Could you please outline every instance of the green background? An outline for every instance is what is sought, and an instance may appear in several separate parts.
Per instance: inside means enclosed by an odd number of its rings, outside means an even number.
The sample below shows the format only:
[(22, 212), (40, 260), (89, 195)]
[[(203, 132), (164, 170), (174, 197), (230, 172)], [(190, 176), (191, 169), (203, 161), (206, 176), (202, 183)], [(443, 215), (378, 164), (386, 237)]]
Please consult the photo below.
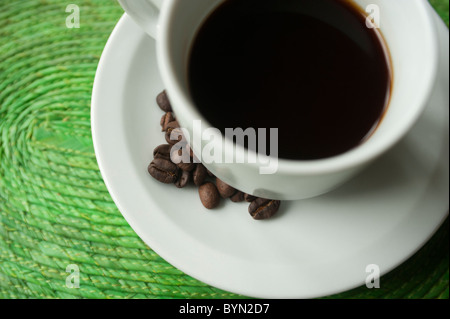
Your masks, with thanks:
[[(0, 298), (230, 298), (241, 297), (206, 285), (184, 274), (164, 261), (140, 240), (116, 208), (102, 180), (93, 151), (90, 123), (90, 100), (93, 81), (99, 59), (107, 39), (123, 12), (115, 0), (75, 0), (66, 3), (60, 0), (30, 0), (12, 1), (0, 0)], [(408, 261), (381, 279), (381, 288), (372, 290), (362, 287), (328, 298), (449, 298), (449, 241), (448, 220), (427, 245)], [(70, 3), (78, 4), (81, 11), (81, 29), (66, 29), (66, 6)], [(81, 273), (79, 289), (66, 288), (66, 267), (71, 264), (77, 264)], [(449, 0), (430, 0), (448, 25)]]

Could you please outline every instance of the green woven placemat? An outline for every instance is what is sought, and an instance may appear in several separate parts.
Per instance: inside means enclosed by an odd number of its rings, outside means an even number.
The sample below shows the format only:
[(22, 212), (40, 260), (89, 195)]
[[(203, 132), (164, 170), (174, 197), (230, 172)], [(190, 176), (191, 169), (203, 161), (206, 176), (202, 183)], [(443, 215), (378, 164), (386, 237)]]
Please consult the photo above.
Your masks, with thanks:
[[(163, 260), (140, 240), (126, 222), (110, 198), (99, 172), (92, 145), (90, 122), (90, 100), (93, 81), (99, 59), (108, 37), (123, 12), (115, 0), (71, 1), (80, 7), (80, 28), (66, 28), (66, 2), (58, 0), (30, 0), (12, 1), (0, 0), (0, 298), (227, 298), (242, 297), (211, 287), (184, 274)], [(449, 241), (448, 220), (429, 243), (407, 262), (381, 279), (382, 288), (370, 290), (363, 287), (330, 298), (448, 298)], [(76, 265), (80, 272), (80, 288), (69, 288), (66, 284), (68, 265)], [(430, 0), (448, 24), (449, 0)]]

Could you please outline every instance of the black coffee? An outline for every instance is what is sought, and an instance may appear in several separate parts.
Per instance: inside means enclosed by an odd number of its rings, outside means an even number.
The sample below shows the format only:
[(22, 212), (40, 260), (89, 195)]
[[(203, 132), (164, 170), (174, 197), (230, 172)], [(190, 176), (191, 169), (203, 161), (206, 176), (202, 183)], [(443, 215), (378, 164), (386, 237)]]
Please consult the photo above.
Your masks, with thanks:
[(305, 160), (326, 158), (345, 152), (364, 142), (380, 122), (388, 103), (391, 84), (391, 75), (388, 51), (378, 30), (366, 27), (366, 14), (349, 0), (227, 0), (208, 17), (200, 29), (192, 46), (188, 72), (191, 95), (199, 110), (211, 124), (224, 132), (226, 128), (279, 128), (279, 157), (289, 159), (301, 159)]

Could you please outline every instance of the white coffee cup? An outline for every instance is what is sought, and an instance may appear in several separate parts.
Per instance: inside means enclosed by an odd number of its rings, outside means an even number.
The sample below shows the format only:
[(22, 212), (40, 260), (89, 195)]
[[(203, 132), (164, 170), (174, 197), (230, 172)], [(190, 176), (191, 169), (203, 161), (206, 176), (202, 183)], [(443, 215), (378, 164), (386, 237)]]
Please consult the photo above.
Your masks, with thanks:
[[(389, 107), (381, 123), (373, 135), (361, 145), (341, 155), (330, 158), (312, 161), (278, 159), (278, 170), (273, 174), (260, 174), (261, 163), (205, 163), (206, 167), (223, 181), (244, 192), (265, 198), (287, 200), (305, 199), (323, 194), (343, 184), (392, 147), (407, 134), (424, 110), (435, 82), (438, 62), (438, 42), (435, 24), (427, 0), (355, 0), (363, 9), (375, 4), (380, 11), (380, 28), (391, 54), (393, 74), (393, 87)], [(179, 123), (193, 137), (193, 122), (200, 119), (204, 123), (209, 123), (197, 110), (190, 96), (187, 81), (187, 65), (191, 44), (204, 19), (225, 0), (118, 0), (126, 11), (150, 36), (156, 39), (158, 64), (163, 81)], [(242, 154), (249, 151), (237, 145), (219, 135), (215, 141), (221, 140), (226, 150), (236, 147), (235, 152)], [(196, 142), (190, 141), (196, 154), (201, 152), (207, 141)]]

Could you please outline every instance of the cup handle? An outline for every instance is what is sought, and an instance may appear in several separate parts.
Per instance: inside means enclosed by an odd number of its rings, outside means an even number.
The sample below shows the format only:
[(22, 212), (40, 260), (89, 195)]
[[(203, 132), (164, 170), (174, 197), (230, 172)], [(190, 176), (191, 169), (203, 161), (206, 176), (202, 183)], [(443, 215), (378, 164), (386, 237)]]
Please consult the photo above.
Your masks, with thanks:
[(164, 0), (117, 0), (126, 12), (147, 34), (156, 39), (157, 35), (158, 23), (159, 11)]

